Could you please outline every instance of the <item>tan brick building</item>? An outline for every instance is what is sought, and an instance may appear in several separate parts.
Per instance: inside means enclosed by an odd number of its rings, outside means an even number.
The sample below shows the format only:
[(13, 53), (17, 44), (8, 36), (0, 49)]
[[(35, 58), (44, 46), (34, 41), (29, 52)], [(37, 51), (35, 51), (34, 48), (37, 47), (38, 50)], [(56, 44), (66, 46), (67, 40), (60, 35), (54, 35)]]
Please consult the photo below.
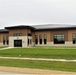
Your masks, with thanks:
[(5, 27), (5, 29), (1, 29), (0, 32), (0, 46), (4, 45), (8, 45), (10, 47), (22, 47), (37, 46), (76, 46), (76, 26), (74, 25), (54, 25), (50, 24), (48, 25), (42, 25), (28, 26), (24, 25), (18, 26)]

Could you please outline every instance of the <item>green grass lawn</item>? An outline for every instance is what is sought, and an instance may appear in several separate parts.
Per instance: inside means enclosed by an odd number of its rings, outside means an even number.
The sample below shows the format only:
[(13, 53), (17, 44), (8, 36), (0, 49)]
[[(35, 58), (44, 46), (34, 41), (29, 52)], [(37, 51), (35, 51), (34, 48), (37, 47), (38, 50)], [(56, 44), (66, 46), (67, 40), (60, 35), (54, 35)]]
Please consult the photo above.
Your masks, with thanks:
[[(1, 50), (0, 52), (0, 56), (15, 57), (22, 57), (37, 58), (47, 58), (62, 59), (76, 59), (76, 47), (35, 47), (33, 48), (16, 48), (5, 50)], [(32, 68), (43, 69), (56, 70), (69, 71), (76, 72), (76, 62), (57, 62), (53, 61), (55, 62), (51, 61), (40, 61), (26, 60), (22, 60), (8, 59), (0, 59), (0, 66), (18, 67), (27, 68)], [(20, 55), (22, 56), (19, 56)]]
[[(4, 56), (15, 57), (23, 57), (36, 58), (48, 58), (61, 59), (76, 59), (76, 47), (37, 47), (33, 48), (16, 48), (5, 50), (1, 50), (0, 52), (0, 56)], [(20, 55), (22, 56), (19, 56)]]
[(60, 62), (46, 61), (37, 61), (23, 60), (17, 60), (13, 59), (15, 60), (7, 59), (0, 59), (0, 66), (6, 66), (11, 67), (15, 67), (28, 68), (32, 68), (37, 69), (35, 68), (39, 69), (43, 69), (52, 70), (56, 70), (67, 71), (76, 72), (76, 63), (74, 62)]

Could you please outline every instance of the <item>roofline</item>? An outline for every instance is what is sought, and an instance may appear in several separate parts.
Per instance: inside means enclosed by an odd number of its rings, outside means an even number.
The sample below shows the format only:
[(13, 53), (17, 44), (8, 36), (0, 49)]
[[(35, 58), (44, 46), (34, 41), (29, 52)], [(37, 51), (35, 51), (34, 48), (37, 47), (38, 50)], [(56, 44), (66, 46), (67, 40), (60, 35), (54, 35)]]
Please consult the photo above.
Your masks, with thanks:
[(76, 29), (76, 26), (72, 25), (74, 26), (68, 27), (70, 26), (65, 27), (61, 27), (57, 28), (59, 27), (55, 28), (46, 28), (36, 29), (35, 27), (27, 25), (21, 25), (17, 26), (13, 26), (7, 27), (4, 28), (9, 30), (10, 29), (30, 29), (35, 31), (44, 30), (59, 30), (63, 29), (61, 30), (68, 29)]
[[(0, 33), (9, 33), (9, 30), (3, 29), (4, 30), (0, 29)], [(6, 30), (6, 31), (5, 32), (5, 30)]]
[(30, 29), (34, 29), (34, 27), (30, 26), (21, 25), (19, 26), (15, 26), (5, 27), (5, 29), (27, 29), (25, 28)]
[(71, 29), (69, 30), (76, 29), (76, 27), (69, 27), (61, 28), (63, 27), (59, 28), (49, 28), (39, 29), (35, 29), (33, 30), (37, 31), (41, 30), (39, 31), (50, 30), (66, 30)]
[(9, 30), (8, 32), (4, 31), (6, 32), (0, 32), (1, 33), (9, 33)]

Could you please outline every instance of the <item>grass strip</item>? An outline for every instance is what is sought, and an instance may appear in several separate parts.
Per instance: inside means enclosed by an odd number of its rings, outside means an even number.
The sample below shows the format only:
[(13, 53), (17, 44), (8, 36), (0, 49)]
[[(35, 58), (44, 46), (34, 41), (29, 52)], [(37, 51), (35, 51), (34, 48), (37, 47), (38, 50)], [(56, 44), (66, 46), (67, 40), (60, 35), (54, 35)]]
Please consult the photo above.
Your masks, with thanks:
[[(37, 48), (15, 48), (11, 49), (3, 50), (0, 51), (0, 56), (14, 57), (20, 57), (33, 58), (44, 58), (57, 59), (72, 59), (70, 60), (74, 59), (73, 60), (75, 59), (76, 61), (76, 48), (74, 49), (69, 49), (65, 47), (65, 49), (63, 48), (64, 49), (53, 48), (43, 47), (45, 48), (41, 47), (42, 48), (35, 47)], [(61, 48), (60, 46), (59, 48)]]
[(41, 69), (53, 70), (57, 70), (64, 71), (76, 72), (76, 63), (74, 62), (60, 62), (46, 61), (35, 61), (31, 60), (33, 61), (27, 60), (22, 60), (8, 59), (0, 59), (0, 66), (4, 66), (13, 67), (28, 68)]

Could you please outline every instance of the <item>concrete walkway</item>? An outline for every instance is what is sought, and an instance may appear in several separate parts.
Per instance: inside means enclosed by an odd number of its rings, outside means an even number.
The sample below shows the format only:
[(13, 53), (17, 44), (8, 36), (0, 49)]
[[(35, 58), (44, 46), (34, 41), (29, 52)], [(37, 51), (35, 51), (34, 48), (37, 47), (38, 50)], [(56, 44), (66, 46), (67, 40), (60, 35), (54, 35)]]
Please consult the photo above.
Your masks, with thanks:
[(14, 57), (0, 57), (0, 58), (5, 59), (13, 59), (26, 60), (35, 60), (48, 61), (55, 61), (68, 62), (76, 62), (76, 60), (72, 60), (60, 59), (52, 59), (40, 58), (26, 58)]
[(4, 50), (11, 49), (14, 47), (7, 47), (3, 48), (0, 48), (0, 50)]

